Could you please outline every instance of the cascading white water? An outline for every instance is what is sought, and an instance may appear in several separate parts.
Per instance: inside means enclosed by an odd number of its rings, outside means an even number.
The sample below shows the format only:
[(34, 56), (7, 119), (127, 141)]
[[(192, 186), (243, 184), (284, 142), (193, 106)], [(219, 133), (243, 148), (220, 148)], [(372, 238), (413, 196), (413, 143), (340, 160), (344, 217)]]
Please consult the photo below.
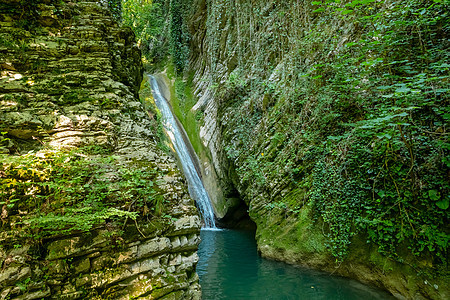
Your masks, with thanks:
[(182, 166), (186, 179), (187, 179), (189, 192), (191, 196), (196, 202), (205, 223), (204, 227), (214, 229), (216, 228), (213, 210), (208, 194), (203, 185), (203, 183), (195, 167), (193, 159), (183, 138), (181, 130), (178, 125), (166, 100), (160, 91), (159, 86), (156, 80), (153, 76), (149, 75), (151, 85), (153, 94), (156, 104), (162, 114), (164, 127), (173, 144), (175, 150)]

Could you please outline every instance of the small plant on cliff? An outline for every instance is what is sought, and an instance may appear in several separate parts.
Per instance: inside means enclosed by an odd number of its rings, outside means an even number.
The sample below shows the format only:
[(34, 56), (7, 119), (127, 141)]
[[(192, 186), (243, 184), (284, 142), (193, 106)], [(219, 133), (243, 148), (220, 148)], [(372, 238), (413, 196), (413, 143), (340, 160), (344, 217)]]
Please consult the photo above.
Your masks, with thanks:
[(9, 146), (10, 138), (7, 137), (7, 132), (0, 132), (0, 153), (7, 153), (10, 151), (6, 148)]
[(16, 24), (23, 29), (31, 31), (36, 29), (36, 24), (38, 20), (39, 16), (39, 11), (38, 6), (41, 1), (37, 0), (21, 0), (19, 1), (15, 1), (16, 3), (10, 2), (12, 3), (2, 3), (1, 6), (3, 6), (10, 11), (15, 12), (18, 17), (16, 21)]
[(120, 21), (122, 17), (122, 0), (107, 0), (108, 6), (110, 11), (114, 18), (118, 21)]

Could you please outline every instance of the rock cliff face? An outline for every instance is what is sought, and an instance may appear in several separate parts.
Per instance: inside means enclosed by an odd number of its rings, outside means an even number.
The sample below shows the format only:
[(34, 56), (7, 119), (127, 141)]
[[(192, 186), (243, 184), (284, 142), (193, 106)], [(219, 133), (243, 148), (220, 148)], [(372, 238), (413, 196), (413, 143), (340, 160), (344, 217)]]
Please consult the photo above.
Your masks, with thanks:
[(119, 27), (112, 17), (106, 4), (99, 1), (31, 1), (7, 0), (0, 3), (0, 144), (0, 215), (0, 299), (200, 299), (201, 294), (195, 269), (199, 239), (200, 221), (197, 211), (174, 161), (157, 147), (156, 122), (137, 98), (142, 78), (140, 54), (130, 29)]
[[(248, 205), (250, 217), (257, 225), (257, 243), (262, 256), (318, 268), (357, 279), (386, 289), (399, 298), (421, 299), (425, 298), (442, 299), (449, 294), (444, 284), (449, 272), (439, 266), (448, 264), (447, 259), (436, 252), (445, 253), (448, 246), (447, 202), (441, 192), (447, 191), (445, 158), (439, 155), (434, 158), (429, 153), (444, 153), (440, 146), (445, 128), (439, 127), (446, 119), (443, 110), (432, 116), (428, 114), (430, 101), (444, 105), (449, 100), (441, 94), (430, 100), (409, 94), (413, 87), (432, 93), (431, 85), (418, 87), (420, 72), (408, 68), (424, 70), (417, 53), (429, 64), (446, 61), (442, 55), (433, 56), (420, 46), (420, 41), (431, 46), (445, 47), (448, 28), (431, 16), (444, 6), (421, 11), (431, 17), (422, 23), (411, 22), (412, 13), (400, 14), (403, 8), (412, 12), (433, 5), (431, 1), (407, 2), (401, 9), (392, 1), (355, 1), (345, 4), (304, 1), (212, 1), (196, 0), (187, 22), (191, 36), (191, 49), (188, 74), (199, 102), (191, 109), (202, 113), (200, 136), (209, 153), (204, 163), (212, 169), (204, 177), (217, 178), (221, 186), (211, 189), (218, 217), (224, 217), (230, 207), (236, 207), (235, 198), (240, 197)], [(420, 246), (432, 236), (444, 237), (428, 251)], [(428, 171), (444, 181), (426, 181)], [(436, 233), (428, 235), (417, 228), (437, 228)], [(448, 76), (448, 72), (427, 69), (430, 74)], [(442, 81), (435, 84), (444, 90), (448, 85)], [(426, 122), (427, 117), (437, 121), (434, 126)], [(418, 211), (430, 219), (419, 220)], [(425, 27), (414, 30), (412, 24)], [(410, 113), (412, 106), (421, 108)], [(382, 149), (391, 149), (392, 156)], [(431, 199), (430, 205), (420, 205)]]

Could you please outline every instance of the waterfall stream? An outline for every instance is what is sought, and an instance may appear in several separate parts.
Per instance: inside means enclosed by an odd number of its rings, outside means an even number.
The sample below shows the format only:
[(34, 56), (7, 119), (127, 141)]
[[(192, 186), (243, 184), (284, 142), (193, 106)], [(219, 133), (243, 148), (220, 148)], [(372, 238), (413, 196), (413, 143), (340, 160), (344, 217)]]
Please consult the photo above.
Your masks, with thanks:
[(151, 85), (153, 94), (156, 104), (162, 115), (164, 127), (172, 143), (179, 160), (188, 183), (188, 189), (191, 196), (196, 202), (196, 203), (204, 222), (204, 228), (214, 229), (216, 228), (213, 210), (207, 191), (205, 189), (202, 181), (195, 166), (193, 155), (189, 150), (187, 145), (188, 139), (183, 138), (184, 133), (178, 124), (173, 114), (167, 101), (162, 94), (156, 79), (153, 76), (149, 75)]
[(212, 205), (196, 168), (194, 154), (189, 151), (188, 140), (173, 114), (168, 103), (164, 97), (156, 80), (153, 76), (149, 76), (154, 98), (157, 106), (161, 112), (165, 129), (172, 142), (186, 177), (190, 194), (196, 202), (205, 224), (201, 232), (201, 242), (198, 252), (200, 258), (196, 270), (199, 276), (202, 289), (202, 300), (237, 299), (256, 300), (263, 299), (305, 299), (324, 300), (328, 299), (345, 300), (352, 300), (363, 299), (370, 300), (393, 299), (390, 295), (354, 281), (307, 269), (299, 268), (282, 263), (263, 259), (258, 254), (253, 232), (247, 231), (225, 230), (217, 230)]

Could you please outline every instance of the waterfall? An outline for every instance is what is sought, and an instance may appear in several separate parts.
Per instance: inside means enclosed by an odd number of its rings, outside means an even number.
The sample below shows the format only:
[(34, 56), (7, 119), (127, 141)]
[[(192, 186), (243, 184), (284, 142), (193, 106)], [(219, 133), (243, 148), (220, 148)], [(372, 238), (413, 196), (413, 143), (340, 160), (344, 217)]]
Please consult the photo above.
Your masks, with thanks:
[(173, 144), (175, 150), (183, 169), (188, 185), (188, 189), (191, 196), (196, 202), (205, 224), (205, 228), (216, 228), (213, 210), (208, 194), (203, 185), (203, 183), (195, 166), (194, 161), (183, 138), (182, 132), (166, 100), (160, 91), (159, 86), (156, 80), (153, 76), (149, 75), (152, 91), (156, 104), (162, 115), (163, 119), (164, 127)]

